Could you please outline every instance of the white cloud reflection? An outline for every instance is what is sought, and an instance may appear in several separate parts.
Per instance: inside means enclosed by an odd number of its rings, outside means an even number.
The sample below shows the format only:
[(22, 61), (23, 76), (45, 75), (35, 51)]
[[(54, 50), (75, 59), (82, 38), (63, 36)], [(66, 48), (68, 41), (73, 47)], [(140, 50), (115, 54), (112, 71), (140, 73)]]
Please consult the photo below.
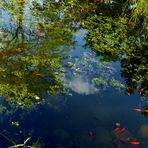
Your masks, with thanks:
[(99, 89), (95, 88), (95, 84), (88, 82), (90, 81), (85, 80), (81, 77), (77, 77), (79, 78), (75, 78), (71, 80), (66, 80), (66, 86), (71, 89), (75, 92), (79, 94), (89, 95), (90, 94), (94, 94), (98, 92), (98, 90)]

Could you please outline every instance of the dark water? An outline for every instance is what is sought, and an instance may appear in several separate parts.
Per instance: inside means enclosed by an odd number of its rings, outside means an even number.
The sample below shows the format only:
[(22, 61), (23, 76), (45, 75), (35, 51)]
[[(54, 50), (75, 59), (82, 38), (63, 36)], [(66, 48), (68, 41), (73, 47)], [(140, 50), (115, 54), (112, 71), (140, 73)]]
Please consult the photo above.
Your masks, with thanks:
[[(24, 113), (24, 117), (20, 118), (19, 114), (23, 112), (14, 113), (16, 114), (6, 120), (1, 114), (1, 118), (4, 118), (1, 127), (1, 131), (7, 130), (11, 133), (12, 131), (14, 135), (18, 133), (17, 137), (21, 140), (26, 137), (19, 131), (25, 131), (31, 132), (31, 141), (36, 140), (39, 136), (44, 143), (44, 147), (105, 147), (109, 146), (116, 147), (112, 144), (114, 138), (113, 134), (113, 130), (117, 122), (121, 124), (121, 126), (127, 128), (141, 143), (141, 147), (146, 148), (148, 143), (147, 143), (146, 139), (141, 136), (140, 132), (140, 128), (147, 125), (148, 119), (141, 114), (133, 111), (133, 109), (141, 107), (145, 105), (141, 100), (138, 91), (135, 95), (129, 96), (125, 96), (124, 92), (120, 92), (111, 87), (106, 90), (101, 92), (101, 94), (97, 93), (93, 94), (89, 94), (89, 91), (84, 89), (82, 92), (76, 92), (72, 91), (73, 96), (57, 96), (56, 98), (63, 101), (57, 101), (53, 102), (53, 106), (51, 107), (47, 105), (39, 105), (33, 110), (29, 112)], [(117, 61), (117, 63), (111, 63), (116, 70), (115, 76), (120, 80), (123, 80), (120, 76), (120, 65)], [(83, 49), (79, 47), (76, 51), (72, 52), (72, 55), (80, 55), (88, 51)], [(15, 121), (19, 121), (20, 127), (16, 128), (7, 124), (10, 123), (10, 119)], [(1, 138), (1, 144), (3, 148), (8, 141), (2, 135)], [(118, 147), (120, 146), (129, 147), (125, 144), (118, 144), (118, 142), (115, 142)], [(89, 131), (92, 131), (94, 135), (94, 139), (89, 135)], [(82, 41), (80, 37), (78, 37), (78, 43), (82, 44)], [(53, 98), (47, 95), (47, 99), (51, 99)]]
[[(64, 79), (63, 84), (68, 89), (72, 96), (62, 93), (58, 95), (50, 95), (50, 93), (45, 93), (44, 97), (46, 101), (43, 103), (39, 102), (35, 107), (29, 108), (24, 110), (18, 107), (17, 109), (8, 104), (1, 97), (1, 104), (7, 107), (6, 111), (1, 112), (0, 119), (0, 147), (3, 148), (7, 147), (11, 145), (23, 143), (23, 141), (29, 137), (31, 138), (26, 145), (31, 145), (37, 141), (41, 145), (35, 147), (56, 148), (122, 148), (135, 147), (144, 148), (148, 148), (148, 120), (147, 115), (133, 110), (137, 108), (142, 108), (148, 105), (148, 102), (142, 98), (138, 91), (137, 91), (132, 95), (125, 94), (125, 86), (126, 88), (125, 79), (121, 75), (121, 67), (120, 60), (115, 62), (108, 62), (107, 65), (97, 65), (97, 63), (102, 64), (100, 60), (102, 56), (98, 56), (89, 48), (84, 48), (85, 41), (84, 37), (87, 31), (82, 29), (72, 33), (73, 39), (76, 43), (76, 46), (57, 40), (54, 41), (58, 42), (56, 48), (56, 43), (49, 45), (46, 49), (49, 39), (45, 37), (45, 44), (43, 40), (32, 36), (29, 38), (34, 38), (37, 42), (30, 43), (28, 47), (29, 49), (32, 44), (42, 48), (40, 43), (44, 44), (45, 50), (49, 47), (55, 49), (59, 46), (63, 46), (70, 49), (66, 51), (66, 55), (71, 57), (68, 59), (64, 59), (64, 64), (70, 62), (70, 67), (65, 67), (65, 76), (60, 78)], [(136, 138), (132, 141), (138, 141), (141, 145), (133, 145), (125, 141), (120, 140), (120, 136), (115, 136), (113, 131), (117, 126), (119, 123), (121, 128), (126, 128), (126, 130), (130, 136)], [(11, 28), (7, 27), (9, 31), (12, 30), (9, 37), (13, 36), (13, 28), (15, 31), (16, 24), (12, 24)], [(100, 85), (96, 85), (93, 80), (95, 78), (100, 78), (101, 83)], [(42, 88), (44, 85), (43, 81), (41, 86), (39, 83), (32, 83)], [(125, 132), (121, 133), (127, 138), (130, 137)], [(7, 14), (3, 14), (3, 18), (8, 18)], [(117, 83), (109, 81), (114, 78)], [(31, 50), (37, 50), (37, 47), (32, 47)], [(2, 51), (6, 47), (2, 44), (0, 45), (3, 46)], [(54, 33), (48, 34), (54, 37)], [(26, 35), (27, 41), (30, 35)], [(15, 47), (16, 42), (11, 44)], [(44, 39), (44, 34), (40, 34)], [(5, 20), (6, 23), (11, 20)], [(27, 30), (23, 29), (26, 34)], [(2, 24), (0, 28), (4, 28)], [(1, 66), (6, 63), (1, 63)], [(3, 38), (2, 41), (7, 40)], [(21, 36), (21, 33), (17, 36)], [(73, 46), (76, 48), (73, 50)], [(8, 113), (9, 109), (11, 113)], [(36, 89), (41, 90), (37, 87)], [(114, 85), (118, 83), (118, 85)]]

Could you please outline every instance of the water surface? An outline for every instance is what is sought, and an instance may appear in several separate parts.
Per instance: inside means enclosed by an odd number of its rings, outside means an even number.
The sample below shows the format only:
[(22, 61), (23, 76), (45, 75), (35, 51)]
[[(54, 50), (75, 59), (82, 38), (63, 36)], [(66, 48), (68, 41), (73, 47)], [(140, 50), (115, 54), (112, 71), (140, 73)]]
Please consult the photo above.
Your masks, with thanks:
[[(22, 143), (28, 138), (26, 145), (34, 145), (34, 147), (69, 148), (97, 148), (134, 147), (136, 146), (129, 142), (140, 142), (136, 147), (142, 148), (148, 148), (148, 122), (147, 113), (144, 113), (148, 106), (147, 93), (147, 53), (145, 40), (146, 36), (139, 33), (142, 30), (135, 30), (138, 28), (132, 28), (136, 35), (136, 40), (131, 36), (132, 41), (127, 42), (124, 32), (125, 20), (124, 16), (119, 24), (123, 30), (116, 32), (118, 28), (112, 28), (112, 23), (111, 19), (106, 19), (106, 17), (114, 18), (115, 13), (110, 16), (103, 8), (96, 7), (96, 3), (86, 3), (68, 1), (68, 3), (63, 1), (17, 1), (1, 2), (0, 39), (0, 72), (1, 76), (0, 81), (0, 99), (1, 103), (0, 108), (1, 112), (0, 123), (0, 147), (6, 148), (13, 145)], [(108, 27), (103, 30), (104, 41), (103, 42), (97, 33), (102, 29), (100, 25)], [(113, 132), (116, 127), (124, 128), (126, 130), (117, 135)], [(120, 42), (120, 48), (118, 41), (113, 39), (117, 32)], [(99, 19), (97, 23), (93, 24), (98, 15)], [(134, 44), (138, 44), (136, 50)], [(125, 141), (128, 137), (131, 141)], [(111, 31), (109, 35), (106, 30)], [(105, 8), (109, 5), (105, 3)], [(127, 47), (131, 47), (128, 52)], [(137, 43), (137, 37), (140, 42)], [(95, 25), (98, 23), (100, 26)], [(134, 110), (139, 109), (140, 111)]]

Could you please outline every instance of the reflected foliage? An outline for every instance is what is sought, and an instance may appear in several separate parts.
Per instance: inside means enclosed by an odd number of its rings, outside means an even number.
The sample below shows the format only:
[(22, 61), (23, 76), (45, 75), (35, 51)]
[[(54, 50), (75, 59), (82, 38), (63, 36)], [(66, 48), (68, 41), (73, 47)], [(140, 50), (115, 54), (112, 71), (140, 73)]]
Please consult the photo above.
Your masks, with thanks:
[(71, 69), (67, 75), (66, 84), (66, 85), (74, 91), (81, 94), (86, 94), (86, 95), (90, 94), (101, 93), (111, 87), (119, 91), (124, 90), (125, 87), (123, 83), (122, 85), (122, 82), (114, 77), (116, 70), (113, 68), (112, 63), (108, 62), (105, 62), (101, 61), (101, 59), (94, 56), (93, 53), (86, 52), (79, 57), (81, 58), (76, 58), (70, 62), (68, 62), (68, 63), (71, 68)]
[[(0, 72), (1, 76), (0, 81), (0, 95), (5, 97), (8, 102), (16, 101), (20, 106), (29, 105), (39, 102), (43, 99), (46, 92), (51, 95), (56, 95), (62, 92), (66, 91), (62, 83), (62, 78), (64, 75), (64, 60), (68, 58), (65, 52), (69, 50), (69, 47), (73, 45), (71, 31), (70, 33), (69, 29), (63, 28), (64, 24), (58, 20), (58, 16), (53, 17), (53, 16), (49, 14), (46, 16), (46, 19), (52, 19), (51, 23), (51, 27), (49, 28), (49, 24), (45, 26), (43, 31), (43, 27), (37, 18), (44, 19), (44, 15), (42, 16), (36, 16), (32, 17), (31, 10), (28, 18), (32, 18), (32, 23), (24, 19), (24, 16), (27, 10), (25, 10), (26, 6), (29, 5), (28, 1), (10, 1), (8, 2), (3, 2), (3, 7), (5, 11), (2, 11), (9, 13), (3, 15), (2, 27), (0, 37), (1, 44), (0, 55), (1, 56), (0, 63)], [(49, 13), (54, 11), (50, 9)], [(8, 19), (4, 20), (6, 16)], [(7, 24), (7, 26), (4, 25)]]
[[(53, 95), (58, 94), (66, 89), (62, 86), (64, 74), (63, 61), (67, 58), (66, 53), (74, 44), (73, 39), (72, 32), (78, 30), (80, 27), (88, 30), (86, 37), (87, 42), (86, 45), (92, 48), (97, 55), (102, 55), (106, 61), (116, 61), (122, 58), (122, 74), (125, 78), (128, 86), (127, 90), (131, 89), (129, 93), (132, 93), (135, 86), (131, 86), (133, 81), (137, 81), (138, 86), (145, 89), (145, 90), (142, 94), (146, 96), (147, 76), (146, 60), (147, 54), (146, 49), (147, 45), (146, 41), (147, 31), (147, 2), (145, 1), (134, 0), (130, 1), (122, 1), (118, 0), (114, 1), (107, 0), (99, 1), (96, 0), (92, 1), (83, 1), (77, 0), (73, 1), (69, 0), (67, 1), (63, 0), (55, 1), (53, 0), (49, 1), (45, 0), (41, 1), (13, 0), (9, 1), (5, 1), (1, 2), (1, 12), (2, 18), (1, 22), (0, 43), (1, 50), (0, 51), (1, 60), (0, 61), (1, 65), (0, 69), (1, 79), (0, 90), (1, 96), (5, 96), (10, 103), (15, 98), (21, 105), (24, 100), (26, 104), (30, 104), (32, 101), (35, 102), (43, 99), (45, 92)], [(140, 64), (134, 60), (135, 58), (141, 60)], [(130, 75), (126, 69), (130, 69)], [(138, 69), (142, 67), (142, 72)], [(145, 55), (141, 54), (145, 51)]]
[(105, 3), (100, 6), (99, 4), (95, 14), (88, 17), (84, 24), (84, 28), (88, 30), (86, 37), (87, 42), (86, 45), (92, 48), (97, 55), (102, 55), (105, 61), (114, 61), (121, 60), (121, 68), (122, 66), (121, 75), (126, 78), (127, 90), (128, 95), (133, 94), (135, 89), (137, 88), (139, 92), (142, 96), (148, 96), (148, 90), (147, 85), (148, 81), (148, 77), (147, 73), (148, 73), (147, 65), (148, 61), (147, 58), (148, 54), (147, 49), (147, 20), (147, 13), (146, 9), (148, 8), (148, 2), (144, 0), (142, 1), (120, 1), (116, 0), (118, 1), (113, 1), (109, 3)]
[[(36, 127), (39, 130), (28, 130), (21, 128), (23, 119), (30, 120), (27, 122), (32, 123), (30, 128), (34, 129), (34, 118), (31, 119), (31, 109), (35, 109), (34, 106), (45, 101), (47, 96), (54, 96), (49, 100), (51, 106), (58, 111), (59, 104), (64, 100), (60, 94), (69, 94), (68, 89), (69, 88), (78, 93), (87, 95), (101, 92), (108, 89), (109, 87), (113, 87), (117, 90), (124, 90), (125, 86), (120, 81), (114, 77), (115, 70), (112, 66), (110, 61), (121, 60), (121, 74), (125, 79), (127, 87), (126, 90), (127, 95), (132, 95), (136, 89), (145, 99), (148, 95), (148, 71), (147, 30), (148, 2), (145, 0), (84, 0), (1, 0), (0, 3), (0, 63), (0, 97), (1, 95), (0, 116), (4, 113), (8, 116), (7, 121), (9, 132), (2, 128), (3, 133), (11, 137), (14, 141), (17, 140), (15, 144), (19, 143), (28, 137), (34, 136), (38, 138), (39, 134), (47, 140), (43, 141), (48, 144), (51, 142), (48, 138), (48, 132), (46, 126), (49, 127), (48, 122), (52, 122), (53, 118), (45, 122), (44, 133), (40, 131), (40, 128)], [(76, 44), (73, 32), (81, 30), (78, 29), (86, 29), (87, 31), (85, 38), (87, 42), (85, 43), (94, 51), (91, 53), (85, 53), (80, 57), (71, 59), (69, 55), (69, 50), (74, 49)], [(38, 125), (44, 125), (39, 118), (45, 116), (36, 111)], [(5, 120), (0, 122), (5, 125)], [(37, 141), (36, 138), (31, 141)], [(21, 110), (22, 108), (27, 110)]]
[(121, 72), (122, 76), (126, 78), (126, 82), (128, 87), (127, 90), (130, 94), (133, 94), (136, 89), (142, 96), (148, 96), (148, 62), (147, 58), (148, 56), (147, 46), (142, 45), (144, 46), (140, 48), (140, 47), (132, 51), (127, 53), (125, 57), (121, 60), (121, 64), (122, 68)]

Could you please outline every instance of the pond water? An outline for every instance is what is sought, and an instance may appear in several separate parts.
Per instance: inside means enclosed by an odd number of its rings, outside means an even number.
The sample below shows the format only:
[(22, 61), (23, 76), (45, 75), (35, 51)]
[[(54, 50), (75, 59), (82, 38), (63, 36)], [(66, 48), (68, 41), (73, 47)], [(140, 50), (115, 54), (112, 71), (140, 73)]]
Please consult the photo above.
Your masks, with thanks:
[[(27, 146), (48, 148), (130, 148), (134, 147), (143, 148), (148, 148), (148, 122), (147, 75), (147, 57), (148, 53), (144, 43), (140, 47), (141, 51), (135, 52), (133, 47), (133, 51), (130, 50), (123, 53), (117, 53), (114, 48), (111, 54), (102, 49), (103, 53), (100, 52), (99, 48), (109, 46), (108, 43), (100, 42), (96, 43), (95, 34), (99, 36), (92, 28), (98, 28), (93, 26), (93, 20), (89, 18), (92, 22), (92, 26), (82, 27), (86, 22), (88, 13), (93, 16), (96, 18), (97, 12), (96, 3), (81, 3), (70, 1), (67, 3), (63, 1), (18, 1), (16, 0), (7, 2), (0, 2), (1, 6), (0, 35), (0, 72), (1, 76), (0, 81), (0, 112), (0, 147), (5, 148), (15, 145), (15, 147)], [(109, 37), (112, 41), (111, 45), (112, 49), (117, 44), (112, 35), (112, 31), (110, 31), (111, 35)], [(142, 41), (141, 33), (138, 37), (140, 44)], [(83, 12), (83, 8), (88, 10)], [(125, 46), (121, 40), (121, 45)], [(138, 66), (143, 68), (138, 70)], [(105, 40), (107, 35), (104, 35)], [(138, 41), (131, 38), (136, 42)], [(132, 46), (130, 45), (124, 48)]]

